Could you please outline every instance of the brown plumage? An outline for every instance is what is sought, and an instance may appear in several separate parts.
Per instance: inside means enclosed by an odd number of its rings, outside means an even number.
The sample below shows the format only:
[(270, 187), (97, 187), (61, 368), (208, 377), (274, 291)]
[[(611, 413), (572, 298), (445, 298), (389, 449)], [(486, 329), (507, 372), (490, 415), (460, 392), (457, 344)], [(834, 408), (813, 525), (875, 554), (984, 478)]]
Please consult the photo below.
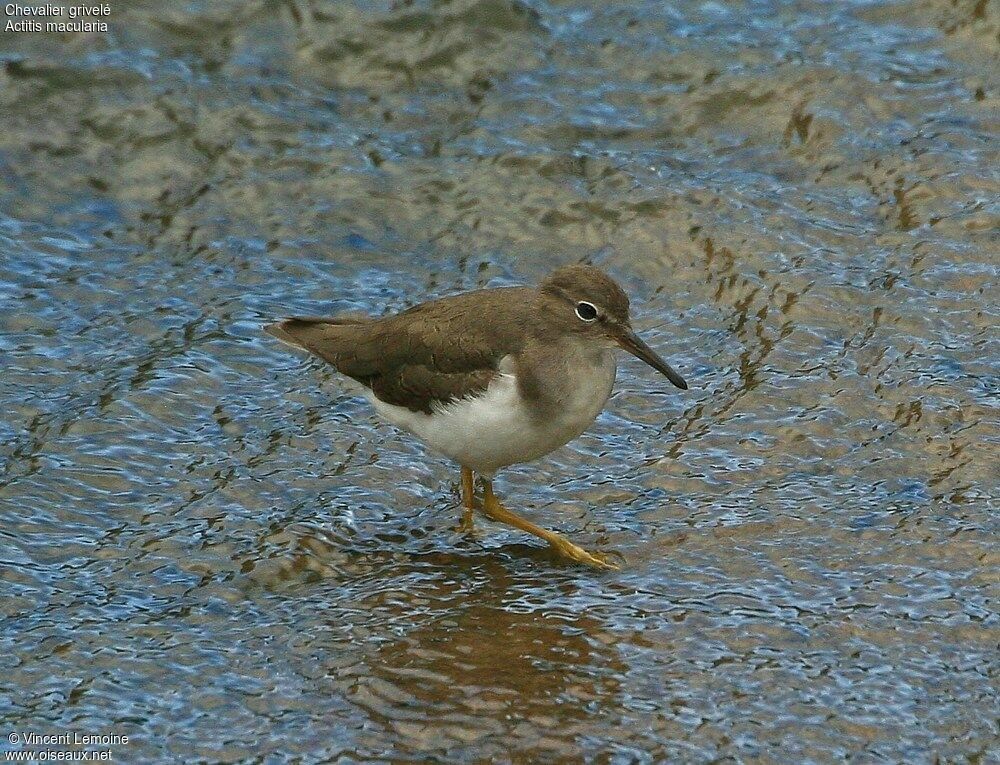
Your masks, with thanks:
[[(287, 319), (265, 327), (266, 331), (286, 342), (303, 348), (327, 361), (340, 372), (372, 390), (379, 400), (429, 414), (434, 406), (483, 392), (496, 375), (500, 359), (524, 348), (527, 326), (519, 315), (518, 307), (535, 292), (524, 287), (466, 293), (424, 303), (396, 315), (378, 319), (300, 317)], [(507, 293), (504, 300), (491, 304), (488, 310), (481, 304), (484, 293)]]

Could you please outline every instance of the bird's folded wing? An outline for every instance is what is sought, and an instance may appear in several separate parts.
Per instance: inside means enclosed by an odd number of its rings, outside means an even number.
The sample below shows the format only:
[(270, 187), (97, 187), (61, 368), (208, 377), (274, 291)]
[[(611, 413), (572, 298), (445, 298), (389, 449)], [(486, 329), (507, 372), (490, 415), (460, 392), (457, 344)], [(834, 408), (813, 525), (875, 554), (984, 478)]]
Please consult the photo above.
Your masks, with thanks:
[(379, 400), (415, 411), (431, 413), (435, 407), (484, 393), (498, 373), (491, 368), (467, 372), (442, 373), (417, 364), (406, 364), (388, 374), (372, 378), (370, 387)]
[(265, 330), (286, 342), (304, 348), (329, 362), (339, 371), (371, 389), (379, 400), (415, 411), (431, 413), (435, 407), (483, 393), (497, 375), (500, 359), (518, 350), (523, 340), (523, 331), (513, 322), (469, 321), (476, 307), (474, 293), (462, 295), (422, 305), (396, 316), (375, 320), (304, 318), (288, 319), (268, 326)]

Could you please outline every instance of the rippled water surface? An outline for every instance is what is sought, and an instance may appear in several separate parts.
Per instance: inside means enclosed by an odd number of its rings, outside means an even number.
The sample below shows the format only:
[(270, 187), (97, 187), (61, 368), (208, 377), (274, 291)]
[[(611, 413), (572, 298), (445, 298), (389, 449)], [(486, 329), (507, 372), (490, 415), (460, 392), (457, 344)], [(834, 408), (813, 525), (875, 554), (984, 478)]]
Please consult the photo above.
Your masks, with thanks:
[[(1000, 508), (1000, 193), (997, 4), (980, 0), (681, 2), (486, 0), (367, 2), (207, 2), (114, 3), (109, 34), (0, 34), (0, 718), (9, 730), (129, 735), (114, 761), (771, 762), (1000, 762), (997, 512)], [(692, 384), (681, 393), (634, 360), (622, 360), (615, 396), (590, 432), (545, 460), (503, 472), (497, 486), (510, 506), (592, 548), (621, 551), (628, 564), (617, 574), (564, 565), (533, 537), (481, 520), (476, 540), (456, 535), (458, 470), (383, 424), (325, 368), (262, 335), (261, 322), (289, 313), (386, 312), (463, 288), (535, 282), (555, 266), (585, 258), (604, 266), (632, 293), (637, 328)]]

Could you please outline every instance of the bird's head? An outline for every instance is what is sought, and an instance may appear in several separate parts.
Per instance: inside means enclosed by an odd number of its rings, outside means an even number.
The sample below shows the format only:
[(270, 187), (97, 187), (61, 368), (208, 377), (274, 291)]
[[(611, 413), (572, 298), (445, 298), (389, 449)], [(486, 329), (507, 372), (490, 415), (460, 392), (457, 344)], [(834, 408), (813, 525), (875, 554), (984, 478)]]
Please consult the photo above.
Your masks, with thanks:
[(687, 389), (686, 381), (643, 341), (636, 335), (631, 326), (628, 297), (617, 283), (601, 270), (591, 266), (571, 265), (554, 270), (541, 284), (539, 288), (548, 309), (561, 331), (588, 338), (599, 343), (622, 348), (663, 374), (678, 388)]

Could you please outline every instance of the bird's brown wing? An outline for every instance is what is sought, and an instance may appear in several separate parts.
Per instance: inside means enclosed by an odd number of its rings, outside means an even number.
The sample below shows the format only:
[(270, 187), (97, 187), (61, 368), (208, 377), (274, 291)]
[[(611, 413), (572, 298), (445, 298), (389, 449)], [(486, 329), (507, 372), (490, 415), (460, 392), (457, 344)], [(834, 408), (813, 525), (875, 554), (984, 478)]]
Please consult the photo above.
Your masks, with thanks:
[(355, 318), (290, 318), (265, 327), (266, 331), (286, 342), (306, 349), (330, 363), (340, 372), (371, 389), (379, 400), (429, 414), (435, 406), (482, 393), (496, 376), (501, 358), (522, 349), (525, 339), (525, 324), (521, 317), (526, 301), (531, 299), (534, 291), (526, 288), (504, 288), (459, 295), (418, 305), (400, 314), (381, 319), (363, 320)]

